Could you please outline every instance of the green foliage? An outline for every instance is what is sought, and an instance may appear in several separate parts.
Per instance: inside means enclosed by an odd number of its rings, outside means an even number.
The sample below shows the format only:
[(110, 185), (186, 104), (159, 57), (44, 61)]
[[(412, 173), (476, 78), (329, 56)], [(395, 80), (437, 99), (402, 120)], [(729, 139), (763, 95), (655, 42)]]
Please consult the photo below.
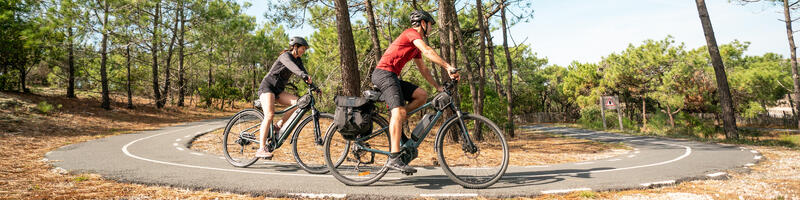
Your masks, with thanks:
[(740, 113), (742, 117), (752, 119), (757, 117), (761, 114), (766, 112), (766, 111), (762, 106), (761, 104), (757, 102), (752, 101), (740, 108), (742, 110), (741, 113)]
[(85, 176), (79, 176), (72, 179), (75, 182), (80, 182), (84, 181), (89, 180), (89, 177)]
[(779, 140), (784, 143), (788, 144), (792, 144), (789, 146), (800, 146), (800, 135), (782, 135)]
[(41, 101), (35, 106), (35, 110), (42, 114), (47, 114), (54, 110), (55, 109), (59, 109), (63, 106), (61, 104), (55, 105), (49, 103), (45, 101)]
[(597, 194), (595, 192), (591, 191), (580, 191), (579, 193), (578, 191), (578, 196), (582, 198), (588, 198), (592, 199), (597, 198)]
[[(576, 121), (584, 127), (592, 129), (602, 129), (603, 127), (601, 112), (599, 106), (590, 106), (580, 110), (580, 118)], [(619, 124), (618, 113), (615, 111), (608, 111), (608, 109), (605, 113), (606, 119), (606, 124), (608, 129), (619, 129)], [(634, 130), (638, 129), (636, 122), (626, 117), (622, 117), (623, 125), (624, 130)]]

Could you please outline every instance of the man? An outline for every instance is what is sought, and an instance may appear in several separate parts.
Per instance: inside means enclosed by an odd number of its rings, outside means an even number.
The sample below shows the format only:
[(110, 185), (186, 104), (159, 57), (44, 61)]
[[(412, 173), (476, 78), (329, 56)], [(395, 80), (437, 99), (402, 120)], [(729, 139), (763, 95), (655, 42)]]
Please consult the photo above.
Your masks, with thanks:
[[(425, 11), (417, 10), (410, 13), (411, 28), (407, 29), (398, 36), (387, 49), (375, 69), (371, 77), (372, 83), (382, 91), (381, 99), (385, 101), (391, 113), (389, 128), (391, 142), (390, 155), (385, 166), (407, 173), (415, 173), (416, 169), (409, 166), (401, 160), (400, 155), (402, 151), (401, 147), (402, 125), (406, 119), (407, 112), (420, 107), (427, 99), (427, 94), (424, 90), (413, 84), (402, 80), (398, 78), (403, 68), (408, 61), (413, 60), (423, 77), (439, 91), (444, 89), (436, 83), (422, 59), (423, 56), (446, 69), (452, 79), (459, 79), (455, 68), (443, 60), (432, 48), (428, 46), (422, 38), (430, 32), (431, 26), (436, 23), (431, 15)], [(406, 100), (411, 102), (406, 104)]]

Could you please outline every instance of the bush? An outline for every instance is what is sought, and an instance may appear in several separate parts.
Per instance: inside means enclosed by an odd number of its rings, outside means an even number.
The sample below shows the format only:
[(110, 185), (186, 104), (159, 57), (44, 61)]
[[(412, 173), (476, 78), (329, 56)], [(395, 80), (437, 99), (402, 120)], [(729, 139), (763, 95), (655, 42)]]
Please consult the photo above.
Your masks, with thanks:
[(679, 134), (707, 138), (713, 138), (718, 131), (716, 126), (714, 126), (712, 122), (705, 120), (700, 119), (686, 113), (680, 113), (674, 116), (676, 121), (676, 127), (675, 132)]
[(800, 146), (800, 135), (783, 135), (780, 137), (780, 141), (784, 143), (790, 144), (792, 144), (788, 146)]
[[(601, 118), (602, 118), (599, 107), (587, 107), (582, 109), (581, 108), (580, 117), (577, 122), (583, 126), (588, 128), (597, 129), (603, 129)], [(605, 112), (606, 118), (606, 124), (609, 129), (617, 129), (619, 125), (617, 111), (613, 111), (609, 112)], [(637, 123), (626, 117), (621, 118), (623, 122), (623, 126), (625, 130), (636, 130), (638, 126)]]
[(59, 104), (56, 106), (53, 105), (48, 103), (45, 101), (41, 101), (36, 105), (35, 110), (42, 114), (47, 114), (54, 110), (55, 109), (59, 109), (63, 106), (60, 104)]

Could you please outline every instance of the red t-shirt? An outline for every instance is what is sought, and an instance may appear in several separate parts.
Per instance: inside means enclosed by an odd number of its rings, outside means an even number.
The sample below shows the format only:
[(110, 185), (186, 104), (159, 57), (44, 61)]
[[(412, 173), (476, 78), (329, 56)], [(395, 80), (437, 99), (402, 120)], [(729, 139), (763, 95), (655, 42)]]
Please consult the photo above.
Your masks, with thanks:
[(392, 72), (399, 75), (407, 62), (413, 58), (421, 58), (421, 51), (412, 42), (417, 39), (422, 39), (422, 35), (410, 27), (400, 34), (391, 44), (383, 55), (376, 68)]

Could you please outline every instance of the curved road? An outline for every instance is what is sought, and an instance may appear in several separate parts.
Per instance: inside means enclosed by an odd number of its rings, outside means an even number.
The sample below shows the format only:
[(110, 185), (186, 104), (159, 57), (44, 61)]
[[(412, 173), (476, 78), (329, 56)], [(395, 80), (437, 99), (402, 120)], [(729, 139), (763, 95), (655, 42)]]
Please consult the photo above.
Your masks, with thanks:
[(206, 132), (225, 126), (227, 119), (215, 119), (138, 133), (121, 135), (65, 146), (49, 153), (45, 156), (56, 167), (65, 169), (73, 173), (96, 173), (113, 180), (136, 183), (166, 185), (183, 188), (210, 189), (215, 190), (266, 195), (276, 197), (345, 197), (352, 198), (401, 197), (472, 197), (476, 196), (497, 197), (528, 196), (586, 190), (596, 191), (654, 187), (690, 180), (727, 178), (726, 170), (743, 170), (762, 159), (758, 152), (740, 147), (661, 138), (623, 135), (577, 129), (545, 126), (527, 126), (523, 128), (560, 134), (571, 137), (607, 142), (622, 142), (634, 148), (630, 153), (608, 159), (543, 166), (510, 166), (503, 179), (490, 188), (481, 190), (465, 189), (449, 180), (439, 167), (421, 168), (413, 177), (392, 172), (371, 186), (357, 187), (346, 186), (329, 175), (309, 175), (293, 163), (260, 162), (248, 168), (237, 168), (230, 165), (220, 156), (201, 153), (186, 148), (193, 138)]

